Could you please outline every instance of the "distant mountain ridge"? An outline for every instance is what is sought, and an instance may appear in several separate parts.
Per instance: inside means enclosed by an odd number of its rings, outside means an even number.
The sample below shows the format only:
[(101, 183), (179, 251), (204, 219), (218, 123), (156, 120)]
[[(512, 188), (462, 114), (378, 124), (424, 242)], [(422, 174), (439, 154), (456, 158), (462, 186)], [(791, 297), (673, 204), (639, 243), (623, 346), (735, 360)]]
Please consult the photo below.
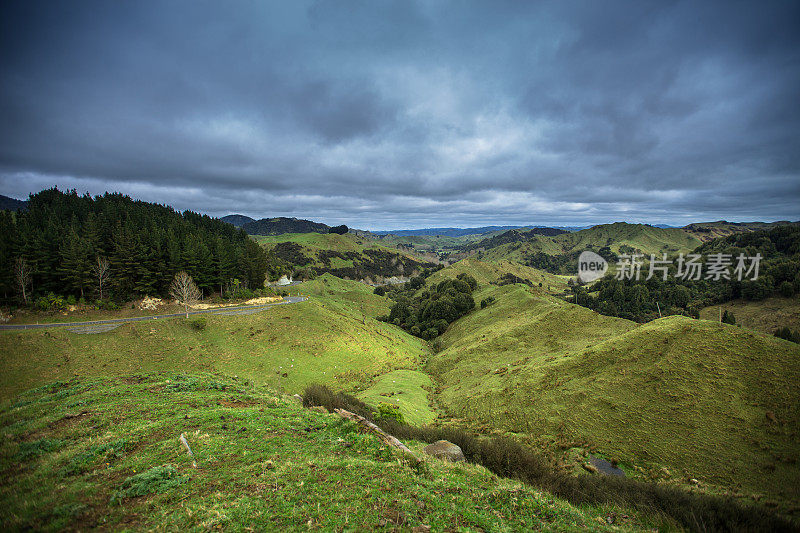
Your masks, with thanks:
[(279, 235), (289, 233), (328, 233), (331, 227), (323, 223), (319, 223), (303, 219), (280, 217), (267, 219), (266, 218), (256, 221), (246, 222), (241, 226), (244, 231), (251, 235)]
[(248, 216), (243, 215), (239, 214), (233, 214), (219, 218), (224, 222), (234, 225), (236, 227), (242, 227), (245, 223), (255, 222), (256, 220)]
[[(458, 237), (468, 235), (490, 233), (500, 231), (517, 230), (521, 228), (530, 228), (534, 226), (486, 226), (482, 227), (462, 228), (449, 227), (443, 228), (426, 228), (413, 230), (409, 229), (372, 231), (371, 233), (378, 235), (415, 236), (437, 236)], [(568, 231), (572, 228), (554, 228), (557, 229), (563, 229)]]
[(28, 201), (15, 199), (4, 195), (0, 195), (0, 210), (23, 211), (28, 209)]

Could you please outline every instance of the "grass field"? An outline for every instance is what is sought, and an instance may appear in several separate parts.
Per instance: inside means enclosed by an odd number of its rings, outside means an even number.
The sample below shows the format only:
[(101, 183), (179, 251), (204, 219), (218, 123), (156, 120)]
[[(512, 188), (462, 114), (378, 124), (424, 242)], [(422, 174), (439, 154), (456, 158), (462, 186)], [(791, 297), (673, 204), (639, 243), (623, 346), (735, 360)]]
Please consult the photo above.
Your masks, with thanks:
[(669, 317), (640, 326), (625, 320), (607, 317), (551, 297), (540, 290), (516, 285), (481, 288), (475, 299), (493, 295), (497, 301), (485, 309), (476, 311), (452, 325), (440, 340), (442, 350), (431, 356), (427, 369), (438, 383), (438, 404), (456, 416), (506, 430), (525, 433), (545, 444), (588, 447), (651, 474), (666, 466), (671, 480), (692, 478), (730, 488), (739, 486), (746, 493), (767, 494), (770, 498), (796, 505), (800, 498), (800, 471), (796, 462), (798, 429), (800, 425), (800, 346), (745, 329), (682, 317)]
[(791, 298), (779, 297), (773, 297), (760, 301), (736, 300), (705, 308), (700, 311), (700, 319), (719, 321), (721, 307), (724, 313), (725, 310), (733, 313), (737, 323), (743, 327), (771, 334), (778, 328), (787, 327), (793, 330), (800, 331), (800, 297), (796, 296)]
[(376, 408), (382, 403), (388, 403), (398, 406), (405, 422), (414, 425), (424, 425), (429, 424), (436, 418), (436, 414), (429, 404), (429, 390), (433, 385), (431, 378), (423, 372), (412, 370), (395, 370), (379, 376), (371, 386), (356, 396), (372, 407)]
[[(308, 411), (290, 399), (241, 379), (170, 372), (158, 375), (139, 374), (116, 379), (86, 379), (56, 383), (20, 395), (0, 407), (0, 520), (8, 530), (167, 530), (306, 531), (312, 528), (333, 531), (394, 530), (446, 531), (628, 531), (668, 527), (672, 524), (613, 507), (577, 507), (517, 482), (501, 479), (479, 466), (446, 463), (430, 458), (414, 468), (396, 451), (337, 416)], [(196, 469), (178, 437), (184, 434), (197, 462)], [(422, 458), (421, 443), (406, 442)]]
[(240, 376), (280, 390), (299, 393), (309, 382), (326, 382), (339, 389), (352, 390), (368, 386), (373, 377), (395, 369), (418, 368), (429, 350), (425, 342), (373, 317), (388, 313), (388, 300), (372, 294), (372, 287), (327, 275), (294, 288), (310, 297), (308, 301), (269, 309), (253, 315), (207, 316), (205, 329), (199, 330), (182, 318), (125, 324), (112, 331), (91, 335), (72, 334), (65, 327), (41, 331), (0, 331), (0, 362), (4, 371), (0, 377), (0, 400), (23, 390), (48, 382), (82, 376), (111, 376), (140, 371), (218, 371)]

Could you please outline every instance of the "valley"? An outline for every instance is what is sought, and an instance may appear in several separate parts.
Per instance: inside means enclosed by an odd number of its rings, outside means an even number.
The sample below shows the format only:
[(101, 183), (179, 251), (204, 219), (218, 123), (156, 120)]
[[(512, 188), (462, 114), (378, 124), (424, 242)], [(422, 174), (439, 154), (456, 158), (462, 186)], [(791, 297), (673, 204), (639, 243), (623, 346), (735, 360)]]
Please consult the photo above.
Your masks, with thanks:
[[(0, 417), (6, 439), (0, 449), (5, 481), (32, 496), (42, 478), (85, 455), (81, 442), (131, 442), (103, 465), (87, 464), (76, 478), (60, 474), (69, 490), (57, 503), (66, 510), (46, 517), (37, 505), (18, 507), (11, 492), (0, 492), (20, 526), (67, 524), (101, 515), (121, 525), (140, 506), (134, 498), (122, 510), (105, 510), (104, 503), (139, 473), (169, 462), (171, 480), (190, 475), (176, 448), (166, 444), (167, 428), (180, 409), (192, 423), (184, 424), (202, 464), (215, 464), (225, 442), (242, 452), (191, 480), (201, 492), (225, 476), (255, 475), (255, 490), (266, 490), (259, 475), (283, 486), (305, 480), (324, 489), (331, 476), (315, 477), (315, 469), (289, 467), (297, 461), (322, 465), (326, 473), (345, 467), (377, 472), (410, 523), (438, 523), (450, 514), (435, 505), (418, 514), (395, 490), (440, 491), (405, 464), (385, 470), (393, 455), (333, 416), (300, 408), (292, 398), (320, 385), (365, 402), (378, 422), (385, 411), (414, 431), (464, 432), (485, 439), (507, 438), (539, 455), (556, 474), (540, 490), (558, 490), (567, 500), (548, 503), (553, 522), (526, 522), (517, 511), (507, 515), (515, 526), (562, 530), (603, 529), (596, 516), (628, 516), (616, 525), (634, 530), (657, 524), (668, 529), (694, 528), (662, 501), (649, 510), (617, 488), (593, 464), (623, 475), (631, 493), (665, 490), (723, 501), (788, 521), (797, 520), (800, 471), (797, 461), (800, 402), (800, 344), (773, 335), (775, 328), (797, 328), (798, 296), (791, 281), (795, 275), (800, 231), (778, 228), (730, 235), (704, 243), (681, 229), (616, 223), (573, 232), (547, 232), (513, 229), (480, 235), (375, 237), (367, 232), (282, 234), (242, 237), (242, 257), (264, 269), (265, 284), (289, 274), (299, 285), (250, 287), (206, 279), (207, 305), (236, 306), (259, 298), (277, 301), (245, 313), (221, 312), (153, 320), (151, 315), (184, 309), (168, 300), (160, 311), (145, 309), (138, 300), (127, 300), (131, 285), (110, 284), (117, 304), (9, 308), (10, 324), (146, 319), (114, 324), (114, 329), (79, 332), (67, 326), (18, 331), (0, 330)], [(576, 282), (573, 257), (583, 248), (605, 253), (688, 253), (703, 247), (748, 245), (737, 234), (779, 244), (766, 254), (766, 272), (774, 277), (769, 295), (761, 299), (729, 300), (702, 308), (697, 319), (677, 307), (666, 316), (635, 321), (574, 304), (577, 294), (587, 298), (599, 292)], [(301, 520), (337, 528), (353, 514), (360, 520), (386, 520), (343, 495), (325, 515), (292, 498), (294, 512), (280, 511), (277, 520)], [(472, 306), (424, 331), (390, 319), (397, 302), (426, 306), (463, 299), (468, 295)], [(460, 498), (477, 498), (474, 487), (510, 486), (480, 466), (430, 465), (437, 483), (459, 485)], [(214, 418), (230, 416), (255, 433), (298, 420), (321, 431), (321, 440), (298, 438), (293, 430), (281, 430), (282, 444), (270, 448), (245, 436), (229, 436)], [(150, 415), (138, 411), (117, 429), (109, 425), (123, 406), (162, 401), (166, 390), (176, 391), (173, 407), (161, 407)], [(415, 251), (418, 245), (439, 249), (446, 244), (465, 257), (451, 264), (445, 260), (427, 261)], [(331, 441), (356, 439), (364, 458), (329, 458)], [(242, 499), (247, 482), (223, 493), (228, 504), (266, 513), (263, 502)], [(601, 493), (582, 505), (564, 480), (584, 478)], [(206, 523), (214, 523), (207, 498), (189, 495)], [(539, 489), (523, 488), (525, 505), (535, 505)], [(735, 324), (719, 323), (720, 306), (737, 317)], [(415, 311), (434, 320), (447, 307)], [(171, 509), (170, 496), (152, 496), (162, 509)], [(11, 466), (24, 456), (31, 466), (16, 473)], [(419, 453), (422, 437), (408, 437), (408, 445)], [(224, 513), (226, 524), (240, 524), (241, 515)], [(89, 497), (79, 496), (78, 479), (91, 488)], [(177, 525), (187, 520), (178, 513), (162, 519)], [(36, 302), (58, 302), (59, 296), (42, 295)], [(63, 417), (78, 417), (75, 427), (59, 422)], [(182, 495), (183, 480), (166, 494)], [(105, 422), (85, 427), (82, 416)], [(190, 239), (183, 244), (189, 252), (198, 248)], [(301, 455), (279, 446), (302, 447)], [(470, 524), (486, 523), (479, 513)]]

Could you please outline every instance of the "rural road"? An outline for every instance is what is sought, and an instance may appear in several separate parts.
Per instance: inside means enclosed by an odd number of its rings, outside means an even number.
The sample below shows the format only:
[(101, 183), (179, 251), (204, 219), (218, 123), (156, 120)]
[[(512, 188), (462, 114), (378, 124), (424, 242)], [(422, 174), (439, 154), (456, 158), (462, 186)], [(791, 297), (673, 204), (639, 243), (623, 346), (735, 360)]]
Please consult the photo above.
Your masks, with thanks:
[[(118, 324), (141, 321), (152, 320), (185, 316), (184, 312), (167, 314), (92, 321), (78, 322), (69, 322), (38, 324), (28, 324), (0, 325), (0, 331), (9, 330), (22, 330), (61, 327), (94, 326), (112, 324)], [(225, 307), (191, 311), (190, 310), (189, 315), (209, 314), (239, 314), (236, 312), (257, 311), (283, 305), (298, 303), (306, 300), (306, 297), (284, 297), (284, 302), (256, 305)]]

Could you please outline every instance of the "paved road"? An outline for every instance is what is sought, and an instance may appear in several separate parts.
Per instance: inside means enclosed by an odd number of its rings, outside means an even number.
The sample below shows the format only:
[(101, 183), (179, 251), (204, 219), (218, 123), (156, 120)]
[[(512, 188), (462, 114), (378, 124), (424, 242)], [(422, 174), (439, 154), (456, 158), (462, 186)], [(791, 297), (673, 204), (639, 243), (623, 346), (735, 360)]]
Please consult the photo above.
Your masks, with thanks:
[[(36, 324), (28, 324), (0, 325), (0, 331), (5, 330), (21, 330), (60, 327), (89, 326), (107, 324), (117, 324), (141, 321), (180, 317), (185, 316), (185, 313), (174, 313), (168, 314), (114, 319), (80, 322), (71, 322)], [(211, 314), (216, 314), (220, 313), (231, 314), (231, 312), (247, 310), (260, 310), (283, 305), (298, 303), (306, 300), (308, 298), (295, 296), (293, 297), (285, 297), (283, 302), (257, 305), (225, 307), (201, 310), (190, 311), (188, 315)]]

